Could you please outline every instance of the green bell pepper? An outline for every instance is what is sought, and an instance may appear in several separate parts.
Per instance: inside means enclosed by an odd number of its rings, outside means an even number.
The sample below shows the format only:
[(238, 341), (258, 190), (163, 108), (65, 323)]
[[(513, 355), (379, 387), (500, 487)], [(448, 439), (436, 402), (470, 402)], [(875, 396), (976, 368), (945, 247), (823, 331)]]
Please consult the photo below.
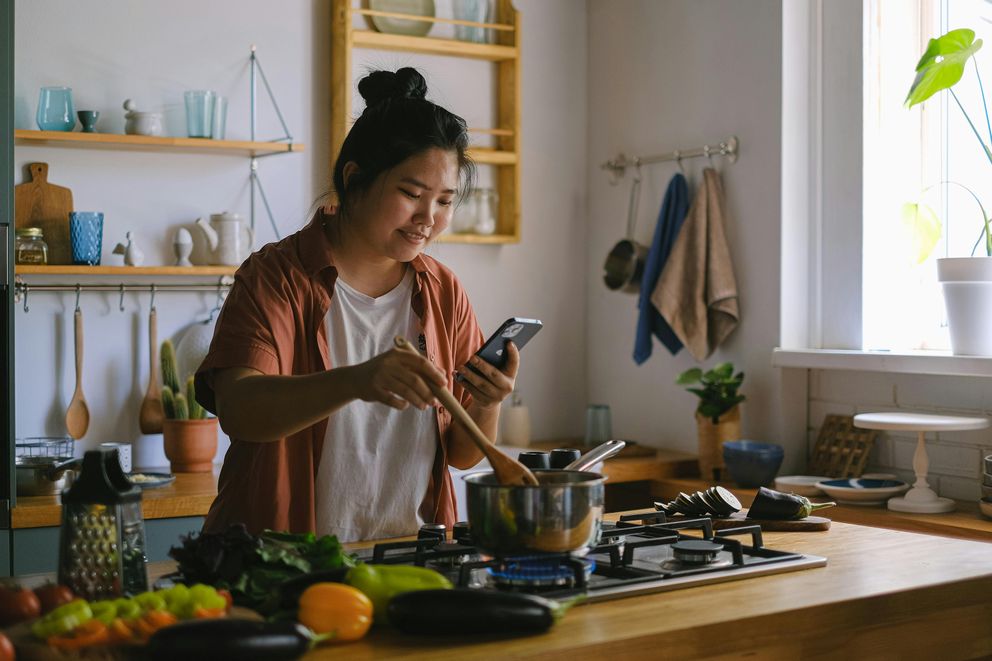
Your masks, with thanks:
[(114, 600), (106, 600), (104, 601), (97, 601), (90, 604), (93, 618), (105, 624), (109, 625), (117, 616), (118, 608)]
[(451, 582), (440, 573), (427, 568), (415, 566), (366, 564), (362, 563), (349, 570), (345, 582), (363, 592), (372, 601), (376, 622), (387, 622), (386, 609), (389, 602), (396, 595), (413, 591), (435, 589), (449, 589), (453, 587)]
[(70, 631), (93, 618), (93, 613), (88, 602), (82, 599), (76, 599), (55, 609), (36, 621), (31, 628), (32, 633), (38, 638), (43, 640), (55, 635), (60, 635)]

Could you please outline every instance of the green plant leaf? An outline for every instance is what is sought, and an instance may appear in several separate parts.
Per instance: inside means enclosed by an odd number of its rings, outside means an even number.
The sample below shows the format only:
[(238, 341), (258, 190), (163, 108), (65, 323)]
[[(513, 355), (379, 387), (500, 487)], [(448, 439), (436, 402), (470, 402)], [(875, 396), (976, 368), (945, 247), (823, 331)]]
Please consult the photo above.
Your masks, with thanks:
[(967, 59), (975, 54), (982, 46), (982, 39), (975, 41), (975, 32), (969, 29), (958, 29), (950, 31), (938, 38), (930, 40), (927, 48), (916, 67), (917, 74), (905, 101), (908, 107), (921, 103), (938, 92), (952, 87), (961, 79)]
[(927, 204), (907, 203), (902, 206), (901, 213), (901, 220), (905, 228), (909, 231), (912, 243), (912, 251), (917, 264), (921, 264), (927, 259), (938, 242), (942, 232), (942, 223), (933, 210)]
[(715, 366), (711, 371), (720, 381), (723, 381), (730, 378), (733, 374), (733, 364), (729, 362), (724, 362)]
[(699, 382), (702, 375), (702, 369), (698, 368), (691, 368), (678, 375), (676, 380), (676, 384), (681, 385), (686, 385)]

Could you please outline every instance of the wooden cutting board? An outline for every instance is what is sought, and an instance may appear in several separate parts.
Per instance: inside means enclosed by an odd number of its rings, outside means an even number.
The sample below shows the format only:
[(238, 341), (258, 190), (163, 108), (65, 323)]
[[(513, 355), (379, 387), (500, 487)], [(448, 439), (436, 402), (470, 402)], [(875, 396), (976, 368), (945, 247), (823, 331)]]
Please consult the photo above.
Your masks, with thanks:
[(38, 227), (42, 229), (48, 248), (48, 264), (72, 264), (68, 214), (73, 210), (72, 194), (70, 189), (52, 184), (48, 182), (48, 163), (35, 162), (28, 165), (31, 181), (14, 186), (15, 220), (15, 228)]

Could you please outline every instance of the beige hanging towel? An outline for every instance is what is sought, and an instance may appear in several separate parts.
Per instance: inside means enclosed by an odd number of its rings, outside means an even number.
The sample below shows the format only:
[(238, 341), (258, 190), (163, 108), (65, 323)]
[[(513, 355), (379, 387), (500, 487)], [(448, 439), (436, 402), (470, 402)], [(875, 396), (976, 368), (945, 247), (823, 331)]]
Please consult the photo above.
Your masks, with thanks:
[(714, 169), (706, 168), (688, 214), (650, 299), (677, 336), (696, 360), (701, 361), (708, 357), (738, 325), (740, 319), (736, 281), (724, 228), (724, 197), (722, 181)]

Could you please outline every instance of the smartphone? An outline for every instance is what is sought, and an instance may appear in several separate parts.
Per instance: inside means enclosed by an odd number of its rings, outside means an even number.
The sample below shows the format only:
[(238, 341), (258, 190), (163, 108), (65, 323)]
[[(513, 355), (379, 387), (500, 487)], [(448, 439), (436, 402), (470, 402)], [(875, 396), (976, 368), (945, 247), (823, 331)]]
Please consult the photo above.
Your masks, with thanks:
[[(500, 327), (496, 330), (476, 353), (477, 356), (499, 369), (504, 367), (507, 359), (504, 352), (507, 342), (512, 341), (520, 351), (537, 333), (544, 326), (540, 320), (514, 317), (503, 322)], [(470, 364), (466, 366), (478, 373)]]

